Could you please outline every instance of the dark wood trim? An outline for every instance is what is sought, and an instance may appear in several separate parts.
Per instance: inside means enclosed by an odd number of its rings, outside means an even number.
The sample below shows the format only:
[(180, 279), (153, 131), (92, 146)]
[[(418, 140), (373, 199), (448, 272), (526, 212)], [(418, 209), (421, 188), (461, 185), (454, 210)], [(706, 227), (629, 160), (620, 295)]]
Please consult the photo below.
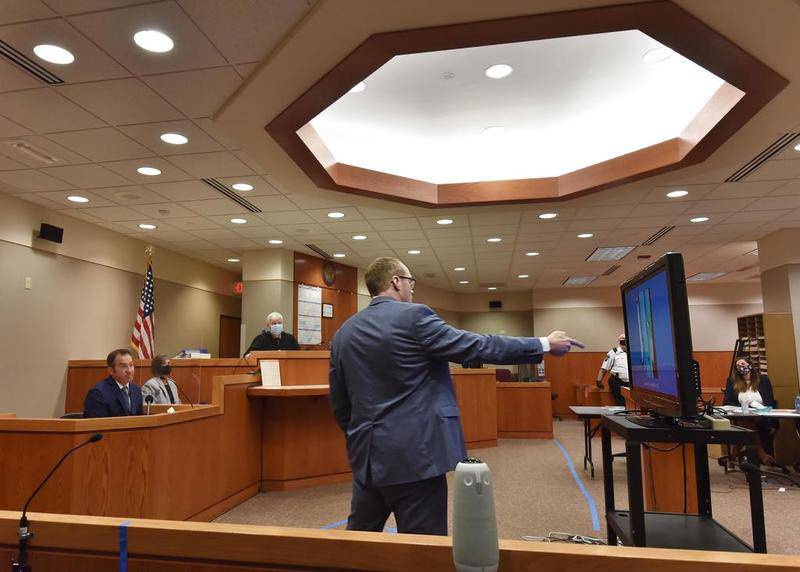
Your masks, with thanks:
[[(787, 80), (698, 19), (672, 2), (660, 1), (577, 10), (376, 34), (366, 40), (268, 124), (264, 128), (317, 186), (337, 191), (429, 207), (443, 207), (551, 201), (575, 197), (702, 162), (789, 84)], [(742, 99), (732, 100), (730, 91), (714, 97), (715, 105), (731, 104), (731, 111), (705, 108), (696, 119), (700, 122), (685, 132), (687, 139), (679, 138), (677, 157), (670, 161), (650, 155), (647, 161), (632, 164), (631, 170), (612, 169), (613, 177), (596, 177), (604, 171), (602, 164), (559, 177), (554, 192), (549, 179), (485, 182), (439, 186), (337, 163), (308, 124), (317, 115), (347, 92), (353, 86), (397, 55), (626, 30), (638, 29), (713, 73), (744, 92)], [(648, 150), (640, 150), (627, 156), (638, 154), (648, 155)]]

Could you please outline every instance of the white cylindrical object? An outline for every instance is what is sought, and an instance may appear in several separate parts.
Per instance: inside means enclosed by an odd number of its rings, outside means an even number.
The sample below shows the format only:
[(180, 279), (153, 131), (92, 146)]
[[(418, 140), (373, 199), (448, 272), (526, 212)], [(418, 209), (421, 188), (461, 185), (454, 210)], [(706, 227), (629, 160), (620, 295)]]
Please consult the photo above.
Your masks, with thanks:
[(488, 466), (478, 459), (469, 458), (457, 464), (453, 481), (454, 492), (453, 529), (453, 558), (456, 569), (460, 572), (496, 572), (499, 562), (499, 553), (492, 476)]
[(741, 401), (741, 408), (742, 414), (748, 414), (749, 412), (749, 401), (747, 397), (743, 397)]

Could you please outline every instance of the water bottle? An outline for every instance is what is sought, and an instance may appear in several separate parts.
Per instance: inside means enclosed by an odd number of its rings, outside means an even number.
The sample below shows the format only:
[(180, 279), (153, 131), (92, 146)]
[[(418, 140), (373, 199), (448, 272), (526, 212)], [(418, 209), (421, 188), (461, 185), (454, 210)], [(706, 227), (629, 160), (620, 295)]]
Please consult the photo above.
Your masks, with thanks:
[(743, 415), (749, 414), (749, 409), (748, 411), (749, 405), (749, 401), (746, 397), (741, 400), (741, 411)]
[(795, 398), (795, 413), (796, 413), (800, 414), (800, 395), (797, 395)]

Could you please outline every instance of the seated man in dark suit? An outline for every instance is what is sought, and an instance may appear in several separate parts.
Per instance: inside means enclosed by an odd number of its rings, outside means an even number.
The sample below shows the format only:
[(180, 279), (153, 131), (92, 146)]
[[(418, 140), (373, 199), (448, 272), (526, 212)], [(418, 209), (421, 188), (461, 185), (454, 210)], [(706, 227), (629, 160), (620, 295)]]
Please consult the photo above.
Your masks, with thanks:
[(84, 401), (84, 418), (117, 417), (142, 414), (143, 399), (141, 389), (135, 384), (131, 383), (134, 376), (133, 356), (128, 349), (117, 349), (108, 354), (107, 361), (109, 376), (104, 379), (91, 388)]

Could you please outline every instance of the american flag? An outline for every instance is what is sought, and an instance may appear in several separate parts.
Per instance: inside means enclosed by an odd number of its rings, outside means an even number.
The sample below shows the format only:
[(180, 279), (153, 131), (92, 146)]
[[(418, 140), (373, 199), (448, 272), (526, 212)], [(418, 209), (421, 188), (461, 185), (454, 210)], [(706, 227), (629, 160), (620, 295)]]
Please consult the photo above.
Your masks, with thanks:
[(152, 262), (148, 259), (147, 271), (135, 322), (133, 329), (131, 340), (131, 344), (140, 359), (151, 359), (155, 354), (154, 348), (155, 344), (154, 305)]

